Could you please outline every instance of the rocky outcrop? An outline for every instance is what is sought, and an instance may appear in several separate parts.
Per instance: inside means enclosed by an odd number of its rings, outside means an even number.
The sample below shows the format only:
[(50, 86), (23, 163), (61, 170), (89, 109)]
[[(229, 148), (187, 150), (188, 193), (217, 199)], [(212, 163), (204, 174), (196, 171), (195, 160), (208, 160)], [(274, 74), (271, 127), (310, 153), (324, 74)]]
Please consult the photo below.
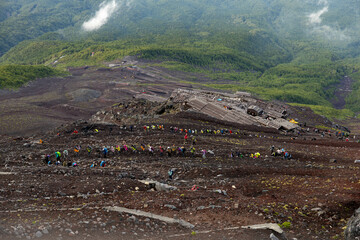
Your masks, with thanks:
[(359, 240), (360, 238), (360, 208), (358, 208), (350, 219), (347, 225), (347, 227), (345, 231), (345, 240)]

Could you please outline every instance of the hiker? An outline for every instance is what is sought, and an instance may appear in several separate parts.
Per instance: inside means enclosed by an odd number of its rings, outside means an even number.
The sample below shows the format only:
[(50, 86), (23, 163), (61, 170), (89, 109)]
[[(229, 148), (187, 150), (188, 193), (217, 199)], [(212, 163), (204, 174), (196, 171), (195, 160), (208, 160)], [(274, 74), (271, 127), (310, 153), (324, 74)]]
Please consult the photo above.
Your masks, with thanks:
[(277, 151), (276, 150), (276, 155), (274, 156), (281, 156), (282, 152), (282, 151), (279, 147)]
[(76, 156), (79, 156), (79, 148), (78, 150), (76, 146), (75, 145), (74, 151)]
[(178, 156), (180, 156), (182, 152), (182, 151), (181, 147), (179, 147), (177, 148), (178, 152)]
[(61, 154), (58, 150), (56, 153), (55, 151), (56, 161), (56, 162), (61, 160), (60, 157), (61, 159)]
[(192, 145), (196, 145), (196, 139), (194, 135), (192, 138)]
[(167, 153), (168, 157), (171, 157), (172, 149), (169, 147), (167, 147)]
[(46, 155), (44, 159), (44, 163), (47, 164), (48, 164), (48, 163), (50, 160), (50, 155)]
[(202, 151), (202, 158), (205, 159), (206, 157), (206, 150), (204, 148)]
[(115, 154), (115, 149), (112, 145), (110, 148), (110, 151), (114, 157)]
[(120, 146), (118, 145), (116, 145), (115, 150), (116, 148), (116, 153), (119, 154), (121, 149), (120, 150)]
[(176, 154), (176, 147), (174, 143), (171, 149), (171, 154), (174, 155)]
[(181, 148), (181, 150), (182, 156), (185, 157), (185, 153), (186, 149), (183, 145)]
[(270, 148), (271, 154), (272, 156), (275, 150), (275, 148), (273, 144)]
[(74, 153), (75, 151), (76, 156), (79, 156), (81, 148), (81, 146), (80, 145), (76, 145), (74, 148)]
[(188, 137), (187, 132), (184, 137), (184, 144), (186, 144), (188, 139)]
[(55, 165), (58, 165), (56, 166), (61, 165), (61, 161), (59, 160), (58, 159), (55, 163)]
[(163, 150), (162, 146), (159, 147), (160, 151), (160, 156), (162, 157), (164, 152), (164, 148)]
[(190, 150), (191, 156), (194, 157), (195, 155), (195, 149), (192, 145), (190, 148)]
[(108, 149), (104, 146), (102, 151), (103, 153), (104, 158), (106, 158), (107, 157)]
[(94, 168), (97, 167), (97, 162), (95, 161), (91, 164), (90, 168)]
[(87, 149), (88, 155), (89, 157), (92, 151), (92, 147), (91, 146), (87, 146)]
[(124, 151), (128, 151), (128, 148), (126, 144), (124, 144), (123, 147)]
[(68, 150), (65, 149), (63, 152), (64, 161), (65, 160), (66, 160), (68, 156)]
[(171, 180), (172, 180), (174, 172), (171, 168), (168, 172), (169, 178)]
[(140, 148), (141, 148), (144, 153), (145, 151), (145, 146), (146, 148), (145, 144), (141, 144)]
[(153, 147), (149, 145), (148, 146), (148, 150), (150, 155), (153, 155), (154, 151)]
[(284, 160), (291, 159), (292, 157), (292, 155), (290, 153), (286, 151), (284, 154)]
[(135, 145), (131, 145), (131, 150), (132, 148), (133, 153), (137, 153), (138, 151)]
[(106, 163), (105, 160), (102, 160), (100, 164), (100, 167), (105, 167)]

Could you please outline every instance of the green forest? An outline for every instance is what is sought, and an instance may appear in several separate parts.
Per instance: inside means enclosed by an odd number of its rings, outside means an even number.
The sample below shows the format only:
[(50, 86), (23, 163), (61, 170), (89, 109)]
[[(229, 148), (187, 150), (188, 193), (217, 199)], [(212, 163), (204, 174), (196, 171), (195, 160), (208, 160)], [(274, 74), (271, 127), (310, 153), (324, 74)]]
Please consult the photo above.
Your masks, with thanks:
[[(275, 99), (297, 104), (305, 104), (327, 115), (354, 116), (360, 112), (360, 25), (357, 20), (359, 15), (352, 6), (360, 4), (359, 0), (329, 0), (326, 6), (316, 2), (293, 0), (289, 1), (273, 0), (246, 0), (241, 2), (234, 0), (220, 1), (180, 0), (168, 1), (162, 0), (122, 1), (113, 17), (100, 30), (85, 32), (82, 28), (82, 24), (94, 15), (103, 1), (89, 0), (81, 1), (39, 0), (5, 0), (0, 3), (0, 88), (15, 88), (37, 78), (64, 74), (65, 68), (86, 65), (105, 66), (105, 63), (131, 55), (146, 59), (153, 60), (155, 65), (179, 71), (199, 74), (209, 80), (200, 82), (195, 78), (190, 76), (187, 82), (232, 91), (249, 91), (265, 99)], [(341, 115), (332, 109), (331, 101), (334, 97), (334, 93), (344, 75), (353, 78), (352, 91), (346, 99), (346, 108)], [(309, 13), (326, 7), (330, 10), (322, 16), (321, 25), (317, 23), (311, 28)]]
[(23, 85), (28, 82), (36, 79), (37, 78), (42, 78), (56, 76), (65, 76), (66, 72), (49, 67), (44, 66), (40, 65), (36, 66), (36, 65), (29, 66), (19, 65), (0, 65), (0, 89), (2, 88), (15, 89)]

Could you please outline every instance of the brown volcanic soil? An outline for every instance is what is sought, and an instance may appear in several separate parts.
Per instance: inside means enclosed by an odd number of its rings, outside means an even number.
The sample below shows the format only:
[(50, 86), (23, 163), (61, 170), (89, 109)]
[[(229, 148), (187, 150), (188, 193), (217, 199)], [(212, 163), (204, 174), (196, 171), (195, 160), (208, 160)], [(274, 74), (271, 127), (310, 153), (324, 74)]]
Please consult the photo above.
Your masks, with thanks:
[[(353, 142), (345, 142), (327, 134), (324, 139), (312, 132), (298, 136), (280, 134), (276, 130), (219, 122), (202, 115), (188, 112), (158, 116), (139, 117), (132, 132), (128, 125), (124, 128), (124, 121), (111, 125), (99, 124), (81, 121), (44, 134), (21, 138), (0, 137), (0, 171), (16, 173), (12, 175), (1, 175), (0, 239), (34, 238), (37, 231), (45, 231), (41, 239), (243, 239), (269, 239), (270, 230), (244, 230), (241, 226), (262, 223), (291, 223), (289, 228), (284, 228), (288, 239), (320, 239), (343, 238), (342, 232), (347, 220), (360, 205), (360, 190), (359, 165), (353, 161), (360, 156), (360, 144)], [(193, 230), (174, 224), (165, 224), (158, 220), (106, 211), (105, 206), (119, 206), (182, 219), (196, 226)], [(144, 152), (123, 152), (106, 157), (107, 164), (106, 168), (89, 168), (90, 164), (95, 160), (99, 161), (104, 159), (98, 151), (104, 146), (124, 145), (125, 141), (128, 146), (134, 145), (140, 150), (140, 144), (149, 144), (155, 148), (154, 155)], [(69, 159), (78, 163), (78, 167), (47, 166), (42, 161), (42, 155), (64, 150), (69, 149)], [(184, 133), (170, 131), (171, 126), (186, 129), (196, 129), (196, 154), (193, 158), (189, 152), (190, 143), (184, 144)], [(150, 179), (176, 186), (178, 190), (167, 192), (153, 191), (137, 180)], [(184, 156), (160, 156), (159, 145), (165, 148), (169, 146), (184, 146), (188, 149)], [(270, 157), (270, 145), (288, 150), (293, 156), (293, 160), (284, 160), (279, 157)], [(201, 129), (229, 129), (234, 133), (215, 134), (201, 133)], [(143, 125), (164, 125), (165, 130), (144, 131)], [(200, 149), (213, 150), (215, 155), (207, 154), (205, 160), (201, 156)], [(168, 169), (175, 169), (174, 180), (168, 180)], [(75, 145), (82, 145), (80, 155), (76, 156), (73, 150)], [(230, 152), (243, 152), (244, 157), (230, 157)], [(250, 153), (261, 152), (261, 159), (250, 158)], [(90, 144), (94, 150), (89, 156), (85, 149)], [(118, 119), (124, 119), (127, 111), (123, 111)], [(149, 107), (149, 114), (154, 104), (144, 104)], [(216, 190), (225, 190), (226, 194), (217, 192)], [(191, 190), (194, 185), (198, 187), (197, 191)], [(73, 133), (74, 129), (79, 130), (78, 134)], [(39, 144), (39, 139), (43, 140), (44, 144)]]
[[(169, 70), (161, 67), (148, 66), (153, 62), (129, 57), (130, 61), (140, 67), (132, 67), (122, 66), (114, 68), (100, 68), (92, 67), (72, 68), (68, 69), (71, 76), (63, 78), (51, 78), (39, 79), (16, 91), (0, 90), (0, 134), (17, 135), (24, 135), (28, 136), (40, 132), (44, 133), (54, 128), (79, 119), (86, 119), (104, 108), (120, 102), (125, 99), (152, 97), (156, 99), (166, 99), (174, 89), (179, 88), (192, 89), (193, 85), (187, 83), (195, 78), (197, 82), (210, 82), (202, 75)], [(321, 125), (331, 127), (331, 123), (326, 119), (315, 114), (308, 108), (288, 106), (288, 110), (295, 118), (314, 126)], [(358, 123), (351, 119), (343, 124), (360, 133)], [(351, 79), (343, 78), (347, 83), (351, 84)], [(195, 84), (196, 88), (202, 87)]]
[(191, 88), (191, 84), (182, 84), (170, 79), (166, 79), (147, 70), (136, 68), (121, 67), (108, 69), (102, 68), (83, 67), (69, 69), (71, 76), (63, 78), (51, 78), (39, 79), (16, 91), (1, 91), (0, 96), (0, 134), (21, 135), (29, 135), (40, 132), (45, 132), (62, 124), (81, 119), (87, 119), (96, 112), (115, 103), (117, 103), (124, 99), (130, 99), (144, 91), (148, 94), (163, 97), (168, 97), (174, 89), (181, 87), (184, 88)]
[(342, 109), (345, 108), (346, 102), (345, 100), (347, 96), (351, 93), (352, 89), (352, 86), (351, 86), (354, 81), (349, 77), (348, 76), (344, 76), (336, 87), (336, 89), (334, 93), (334, 98), (331, 102), (334, 108), (338, 109)]

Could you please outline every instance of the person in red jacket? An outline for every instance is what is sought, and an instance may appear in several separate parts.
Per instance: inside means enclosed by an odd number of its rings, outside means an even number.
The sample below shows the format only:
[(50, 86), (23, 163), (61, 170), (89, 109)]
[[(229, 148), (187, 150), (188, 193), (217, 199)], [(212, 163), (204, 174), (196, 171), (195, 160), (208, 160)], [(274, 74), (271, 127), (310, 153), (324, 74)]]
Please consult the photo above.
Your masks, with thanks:
[(187, 143), (188, 137), (187, 132), (184, 137), (184, 144)]

